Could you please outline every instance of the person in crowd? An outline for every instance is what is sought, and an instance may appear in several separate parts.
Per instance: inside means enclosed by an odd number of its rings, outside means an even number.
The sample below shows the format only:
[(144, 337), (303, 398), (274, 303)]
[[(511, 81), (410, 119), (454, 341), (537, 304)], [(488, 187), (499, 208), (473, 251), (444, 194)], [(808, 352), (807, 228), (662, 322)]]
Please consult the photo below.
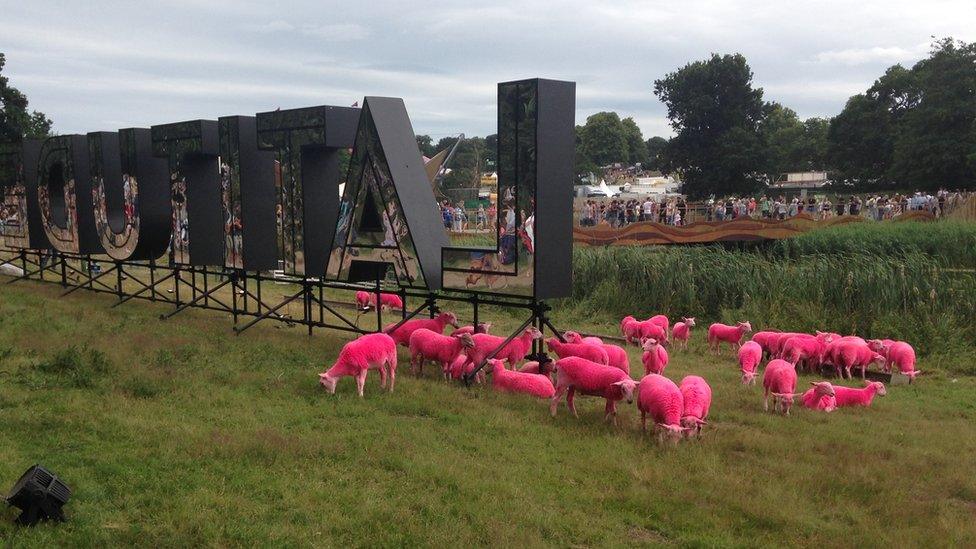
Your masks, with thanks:
[(649, 196), (644, 200), (641, 206), (641, 221), (651, 221), (653, 218), (653, 210), (654, 212), (653, 202)]

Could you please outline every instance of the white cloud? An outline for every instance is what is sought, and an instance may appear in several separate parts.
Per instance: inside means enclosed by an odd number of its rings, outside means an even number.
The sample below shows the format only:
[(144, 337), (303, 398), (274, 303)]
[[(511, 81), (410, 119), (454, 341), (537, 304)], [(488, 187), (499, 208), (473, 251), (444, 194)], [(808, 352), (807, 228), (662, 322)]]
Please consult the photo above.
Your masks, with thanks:
[(928, 43), (923, 43), (907, 48), (896, 46), (885, 47), (855, 48), (825, 51), (816, 54), (815, 58), (817, 62), (827, 64), (841, 64), (851, 66), (867, 64), (889, 64), (913, 62), (925, 57), (930, 47)]
[(307, 25), (302, 26), (302, 33), (306, 35), (325, 39), (333, 42), (361, 40), (367, 38), (370, 34), (369, 29), (359, 24), (347, 23), (343, 24)]

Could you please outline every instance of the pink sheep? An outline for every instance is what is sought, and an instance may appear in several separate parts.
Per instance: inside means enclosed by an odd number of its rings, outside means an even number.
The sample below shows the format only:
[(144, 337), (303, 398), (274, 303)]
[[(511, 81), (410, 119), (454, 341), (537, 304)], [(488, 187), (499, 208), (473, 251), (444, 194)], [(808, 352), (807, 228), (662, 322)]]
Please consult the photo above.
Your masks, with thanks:
[(337, 383), (340, 377), (351, 376), (356, 378), (358, 393), (360, 397), (364, 397), (364, 387), (368, 369), (376, 369), (380, 371), (381, 387), (385, 387), (388, 367), (390, 379), (389, 392), (393, 392), (395, 382), (397, 362), (396, 342), (388, 335), (381, 333), (363, 335), (356, 339), (345, 344), (341, 350), (335, 364), (326, 372), (319, 374), (320, 382), (331, 394), (335, 393)]
[(599, 338), (593, 337), (582, 337), (578, 332), (568, 331), (563, 334), (567, 342), (590, 345), (601, 348), (607, 353), (609, 366), (615, 367), (629, 374), (630, 373), (629, 358), (627, 351), (620, 347), (615, 345), (603, 343)]
[(502, 360), (493, 359), (489, 361), (492, 371), (492, 384), (494, 389), (500, 391), (527, 394), (538, 398), (551, 399), (555, 393), (555, 388), (548, 377), (540, 375), (506, 370)]
[(768, 401), (771, 394), (774, 398), (774, 412), (782, 408), (785, 414), (789, 415), (795, 395), (797, 376), (794, 366), (788, 362), (780, 359), (773, 359), (767, 364), (764, 374), (763, 382), (764, 394), (764, 410), (769, 411)]
[(652, 374), (657, 374), (662, 375), (669, 362), (669, 355), (665, 348), (655, 339), (647, 339), (643, 341), (642, 346), (644, 351), (642, 355), (642, 364), (644, 365), (645, 375)]
[(827, 381), (820, 382), (811, 382), (812, 388), (808, 389), (801, 397), (801, 402), (804, 407), (815, 410), (821, 411), (830, 412), (837, 408), (837, 404), (835, 391), (835, 387)]
[(695, 319), (692, 317), (687, 317), (674, 324), (671, 335), (673, 340), (680, 345), (680, 348), (687, 349), (688, 341), (690, 337), (691, 328), (695, 325)]
[[(474, 371), (475, 365), (469, 361), (468, 357), (464, 354), (460, 354), (451, 364), (447, 375), (452, 379), (457, 380), (461, 380), (463, 376), (467, 375)], [(481, 369), (475, 377), (475, 382), (480, 384), (484, 381), (485, 375), (484, 369)]]
[(574, 356), (556, 360), (554, 367), (556, 372), (556, 383), (555, 392), (550, 405), (550, 414), (555, 417), (560, 397), (565, 393), (567, 405), (574, 416), (578, 417), (573, 399), (577, 391), (582, 395), (597, 396), (606, 399), (605, 418), (616, 424), (616, 402), (623, 399), (629, 403), (633, 401), (634, 390), (638, 384), (621, 370)]
[(648, 321), (658, 325), (667, 333), (670, 327), (670, 320), (666, 315), (660, 314), (650, 317)]
[(781, 358), (795, 365), (802, 362), (806, 369), (810, 370), (820, 367), (824, 360), (827, 345), (815, 336), (802, 335), (792, 337), (786, 340), (782, 348), (781, 354)]
[(450, 325), (456, 328), (458, 327), (456, 316), (452, 313), (448, 312), (439, 313), (434, 319), (414, 319), (408, 320), (394, 330), (395, 323), (390, 324), (385, 327), (383, 331), (393, 337), (397, 344), (408, 346), (409, 342), (410, 336), (415, 330), (422, 328), (427, 329), (442, 334), (446, 326)]
[(703, 425), (707, 424), (707, 419), (712, 398), (712, 391), (707, 382), (700, 376), (690, 375), (683, 378), (679, 386), (683, 399), (683, 410), (681, 420), (681, 426), (687, 429), (686, 434), (699, 434)]
[(772, 336), (768, 340), (769, 344), (768, 351), (770, 358), (782, 358), (782, 349), (785, 344), (790, 338), (795, 337), (809, 335), (807, 334), (792, 332), (781, 332)]
[[(381, 292), (380, 300), (381, 306), (385, 309), (403, 309), (403, 304), (401, 298), (397, 294)], [(376, 296), (375, 292), (356, 291), (356, 302), (360, 309), (366, 309), (368, 305), (375, 307), (376, 303)]]
[(846, 340), (842, 339), (837, 342), (832, 342), (828, 347), (831, 362), (835, 367), (839, 377), (852, 378), (852, 369), (859, 367), (861, 371), (861, 378), (865, 378), (866, 367), (872, 363), (876, 363), (883, 367), (885, 363), (884, 357), (870, 349), (867, 344), (863, 344), (855, 340)]
[(840, 386), (834, 386), (836, 404), (838, 407), (851, 406), (862, 406), (866, 407), (870, 406), (875, 396), (886, 396), (886, 389), (883, 383), (874, 381), (866, 381), (863, 388), (858, 389)]
[(492, 324), (491, 322), (479, 322), (477, 327), (470, 325), (465, 326), (457, 328), (453, 331), (451, 335), (459, 335), (465, 333), (472, 335), (476, 333), (489, 333), (491, 328)]
[(561, 358), (573, 356), (581, 358), (604, 365), (609, 365), (609, 359), (607, 351), (601, 347), (579, 343), (566, 343), (560, 342), (558, 338), (553, 337), (546, 340), (547, 347)]
[[(529, 327), (521, 334), (515, 338), (497, 352), (493, 358), (507, 360), (509, 365), (514, 368), (522, 362), (531, 349), (533, 340), (541, 338), (541, 332), (534, 327)], [(467, 351), (468, 360), (476, 366), (482, 363), (489, 355), (503, 344), (506, 338), (487, 334), (473, 334), (474, 347)]]
[(773, 340), (778, 337), (781, 332), (770, 330), (766, 330), (754, 333), (751, 339), (753, 341), (759, 345), (764, 353), (771, 354), (770, 346)]
[(745, 333), (751, 332), (752, 328), (750, 322), (739, 322), (736, 326), (732, 326), (716, 323), (709, 326), (707, 339), (710, 348), (717, 354), (720, 352), (719, 347), (722, 342), (728, 342), (734, 352), (740, 345), (740, 341)]
[(641, 340), (648, 339), (654, 339), (663, 344), (668, 344), (668, 330), (658, 321), (653, 320), (658, 317), (651, 317), (653, 318), (641, 322), (640, 336)]
[(627, 343), (636, 343), (641, 337), (641, 331), (642, 323), (638, 321), (632, 316), (626, 316), (621, 320), (620, 325), (621, 332)]
[(683, 396), (681, 391), (675, 383), (666, 377), (656, 374), (648, 374), (641, 379), (637, 389), (637, 407), (641, 414), (642, 429), (646, 431), (647, 416), (650, 415), (660, 439), (666, 437), (677, 440), (688, 431), (681, 423), (684, 406)]
[(753, 340), (744, 343), (740, 348), (738, 352), (738, 357), (743, 384), (754, 384), (757, 373), (758, 364), (761, 362), (763, 350), (760, 344)]
[[(918, 370), (915, 370), (916, 356), (914, 349), (911, 345), (903, 341), (882, 340), (888, 342), (880, 353), (887, 359), (884, 366), (885, 372), (890, 372), (892, 364), (898, 367), (900, 373), (907, 376), (912, 380), (922, 372)], [(873, 343), (878, 340), (872, 340)]]
[(542, 362), (536, 361), (528, 361), (519, 368), (518, 371), (524, 373), (529, 373), (549, 377), (552, 371), (553, 363), (551, 360), (546, 360)]
[(466, 334), (446, 336), (425, 328), (416, 329), (411, 335), (409, 342), (409, 348), (411, 356), (411, 365), (415, 374), (420, 375), (425, 361), (429, 360), (440, 364), (445, 378), (449, 376), (452, 363), (467, 349), (471, 348), (474, 344), (471, 335)]

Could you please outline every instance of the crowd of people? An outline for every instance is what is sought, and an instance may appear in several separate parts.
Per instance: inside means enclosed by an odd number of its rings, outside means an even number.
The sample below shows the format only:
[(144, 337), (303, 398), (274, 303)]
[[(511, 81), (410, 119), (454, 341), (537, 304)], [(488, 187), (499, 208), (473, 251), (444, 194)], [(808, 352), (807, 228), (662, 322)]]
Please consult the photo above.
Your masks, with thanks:
[(617, 229), (635, 222), (650, 221), (673, 226), (680, 226), (693, 222), (729, 221), (742, 218), (783, 220), (804, 214), (817, 220), (846, 215), (862, 216), (877, 221), (890, 219), (909, 211), (926, 211), (940, 218), (969, 198), (969, 192), (956, 191), (952, 192), (943, 189), (935, 193), (853, 195), (848, 197), (823, 195), (802, 197), (794, 196), (729, 197), (693, 203), (681, 197), (630, 199), (587, 199), (578, 209), (578, 223), (585, 228), (604, 224)]
[(477, 210), (469, 211), (465, 209), (464, 203), (460, 201), (454, 206), (448, 199), (439, 204), (444, 226), (448, 231), (459, 232), (470, 230), (494, 230), (497, 217), (497, 210), (493, 201), (486, 208), (483, 203), (478, 206)]

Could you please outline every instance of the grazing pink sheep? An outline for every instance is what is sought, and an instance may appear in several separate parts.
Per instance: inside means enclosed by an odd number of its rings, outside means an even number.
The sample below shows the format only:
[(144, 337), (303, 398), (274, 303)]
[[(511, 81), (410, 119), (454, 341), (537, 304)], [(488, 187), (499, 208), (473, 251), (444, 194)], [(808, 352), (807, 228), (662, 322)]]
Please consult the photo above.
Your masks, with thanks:
[(471, 334), (472, 335), (476, 333), (489, 333), (491, 328), (492, 324), (491, 322), (479, 322), (477, 327), (470, 325), (465, 326), (457, 328), (453, 331), (451, 335), (459, 335), (463, 333)]
[(358, 393), (360, 397), (364, 397), (364, 386), (368, 369), (379, 369), (381, 380), (381, 387), (385, 387), (387, 370), (389, 368), (390, 383), (389, 390), (392, 394), (395, 384), (397, 357), (396, 344), (389, 335), (381, 333), (363, 335), (343, 346), (335, 363), (330, 369), (323, 373), (319, 374), (320, 382), (331, 394), (335, 393), (337, 383), (339, 378), (345, 376), (351, 376), (356, 378)]
[(734, 352), (740, 345), (740, 341), (745, 333), (751, 332), (752, 328), (750, 322), (740, 322), (735, 326), (730, 326), (719, 323), (715, 323), (710, 325), (707, 338), (710, 349), (717, 354), (720, 352), (719, 347), (721, 342), (728, 342)]
[(890, 372), (892, 364), (898, 367), (900, 373), (907, 376), (912, 380), (922, 372), (915, 369), (916, 355), (913, 347), (906, 342), (902, 341), (882, 340), (884, 347), (879, 353), (887, 359), (884, 366), (884, 371)]
[(679, 386), (683, 399), (683, 410), (681, 420), (681, 426), (687, 429), (686, 434), (700, 434), (702, 426), (706, 424), (712, 398), (712, 391), (707, 382), (701, 376), (690, 375), (683, 378)]
[(751, 340), (757, 343), (761, 348), (763, 352), (771, 355), (771, 345), (773, 340), (778, 337), (781, 332), (773, 330), (764, 330), (753, 334)]
[(883, 383), (874, 381), (866, 381), (863, 388), (858, 389), (840, 386), (834, 386), (836, 404), (838, 407), (851, 406), (862, 406), (866, 407), (870, 406), (875, 396), (886, 396), (886, 389)]
[(760, 344), (753, 340), (744, 343), (740, 348), (738, 352), (738, 357), (743, 384), (754, 384), (758, 366), (761, 361), (763, 350)]
[(801, 402), (804, 407), (815, 410), (830, 412), (837, 408), (837, 403), (835, 393), (835, 389), (829, 382), (824, 381), (820, 382), (811, 382), (812, 388), (803, 393), (801, 397)]
[(768, 363), (764, 372), (763, 384), (764, 390), (764, 410), (769, 411), (768, 401), (771, 394), (774, 398), (774, 412), (782, 408), (785, 414), (789, 415), (795, 395), (797, 376), (794, 366), (788, 362), (780, 359), (773, 359)]
[(604, 343), (599, 338), (593, 337), (582, 337), (578, 332), (568, 331), (563, 334), (568, 343), (573, 343), (590, 345), (601, 348), (607, 353), (609, 366), (615, 367), (629, 374), (630, 370), (628, 353), (622, 348), (618, 346)]
[(555, 392), (550, 405), (550, 414), (555, 417), (560, 397), (565, 393), (567, 405), (574, 416), (578, 417), (575, 407), (574, 398), (576, 392), (585, 395), (602, 397), (606, 399), (605, 418), (616, 424), (616, 402), (622, 399), (633, 403), (633, 396), (637, 383), (621, 370), (574, 356), (570, 356), (556, 361), (554, 367), (556, 374), (556, 383)]
[(405, 322), (393, 331), (393, 329), (396, 323), (389, 324), (384, 328), (384, 332), (389, 334), (398, 344), (408, 346), (410, 335), (417, 329), (424, 328), (442, 334), (446, 326), (450, 325), (456, 328), (458, 327), (456, 316), (452, 313), (448, 312), (439, 313), (434, 319), (412, 319)]
[(546, 340), (547, 347), (561, 358), (573, 356), (582, 358), (604, 365), (609, 365), (609, 358), (607, 352), (601, 347), (579, 343), (561, 343), (557, 337), (551, 337)]
[(669, 362), (669, 356), (666, 350), (659, 342), (654, 339), (645, 339), (642, 344), (644, 351), (642, 355), (642, 361), (645, 371), (645, 375), (652, 374), (657, 374), (662, 375)]
[[(460, 354), (450, 365), (448, 374), (451, 379), (456, 380), (461, 380), (463, 376), (467, 375), (474, 371), (475, 365), (469, 361), (467, 356), (464, 354)], [(485, 375), (485, 370), (481, 369), (475, 377), (475, 382), (480, 384), (484, 381)]]
[[(381, 292), (380, 300), (381, 306), (385, 309), (403, 309), (403, 304), (401, 298), (397, 294)], [(376, 296), (375, 292), (356, 291), (356, 300), (357, 304), (360, 309), (366, 309), (368, 305), (375, 307), (376, 303)]]
[(771, 358), (782, 358), (782, 349), (786, 342), (788, 340), (793, 337), (800, 337), (808, 334), (793, 332), (781, 332), (769, 338), (769, 347), (768, 351)]
[(688, 429), (681, 424), (684, 405), (682, 392), (674, 382), (663, 376), (656, 374), (648, 374), (641, 379), (637, 389), (637, 407), (641, 414), (642, 429), (646, 431), (647, 416), (650, 415), (661, 441), (665, 436), (677, 441)]
[(363, 291), (356, 291), (355, 296), (358, 310), (364, 310), (370, 305), (371, 301), (371, 294), (367, 292)]
[(836, 342), (832, 342), (828, 347), (831, 362), (835, 367), (839, 377), (852, 378), (851, 369), (859, 367), (861, 371), (861, 378), (865, 379), (865, 371), (868, 364), (876, 363), (883, 368), (886, 360), (883, 356), (871, 350), (866, 343), (861, 343), (855, 340), (846, 340), (842, 339)]
[(641, 331), (642, 323), (638, 321), (632, 316), (626, 316), (621, 320), (620, 325), (621, 332), (627, 343), (637, 343), (641, 337)]
[(494, 389), (500, 391), (527, 394), (538, 398), (551, 399), (555, 393), (555, 388), (548, 377), (541, 375), (506, 370), (502, 360), (493, 359), (489, 361), (492, 371), (492, 384)]
[(440, 364), (445, 378), (449, 376), (452, 364), (465, 350), (474, 346), (472, 336), (468, 334), (446, 336), (425, 328), (416, 329), (411, 335), (409, 342), (409, 348), (411, 356), (411, 365), (415, 374), (420, 375), (425, 361), (429, 360)]
[(666, 315), (660, 314), (650, 317), (648, 321), (656, 324), (662, 328), (667, 333), (670, 327), (670, 320)]
[(641, 340), (648, 339), (654, 339), (663, 344), (668, 344), (668, 330), (662, 326), (659, 322), (654, 321), (653, 318), (641, 322), (641, 327), (640, 336)]
[[(541, 332), (534, 327), (530, 327), (498, 351), (493, 358), (507, 361), (511, 367), (516, 368), (531, 350), (533, 340), (543, 337)], [(474, 347), (467, 351), (468, 360), (476, 366), (482, 363), (488, 355), (503, 344), (507, 338), (488, 334), (473, 334)]]
[(688, 341), (690, 337), (691, 327), (695, 326), (695, 319), (692, 317), (687, 317), (674, 324), (671, 335), (673, 340), (680, 345), (680, 348), (687, 349)]
[(781, 354), (781, 358), (795, 365), (801, 362), (807, 370), (812, 370), (820, 367), (823, 362), (827, 346), (824, 342), (814, 336), (806, 335), (796, 336), (787, 339), (782, 348)]

